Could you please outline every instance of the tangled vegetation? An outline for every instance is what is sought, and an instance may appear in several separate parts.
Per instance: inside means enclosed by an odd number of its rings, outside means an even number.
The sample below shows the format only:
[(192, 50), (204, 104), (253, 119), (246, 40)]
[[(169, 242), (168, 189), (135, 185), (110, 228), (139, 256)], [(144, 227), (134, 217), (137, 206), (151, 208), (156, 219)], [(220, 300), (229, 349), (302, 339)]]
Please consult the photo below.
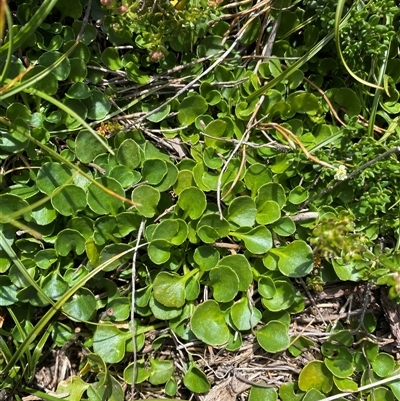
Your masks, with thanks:
[[(211, 364), (214, 352), (237, 356), (249, 345), (271, 358), (283, 358), (297, 366), (287, 381), (268, 382), (245, 376), (241, 392), (249, 401), (308, 401), (342, 399), (352, 393), (365, 400), (400, 400), (400, 365), (377, 339), (378, 318), (367, 310), (371, 288), (385, 289), (393, 303), (399, 299), (400, 219), (398, 159), (400, 127), (399, 0), (306, 0), (244, 1), (197, 0), (121, 1), (115, 0), (0, 0), (0, 399), (88, 400), (163, 399), (194, 399), (210, 401), (213, 389), (226, 378), (234, 380), (238, 366), (225, 367), (221, 378)], [(293, 320), (310, 310), (313, 295), (330, 285), (345, 286), (348, 282), (365, 283), (363, 307), (356, 319), (339, 320), (318, 327), (322, 336), (319, 341)], [(305, 362), (300, 358), (311, 351), (317, 354)], [(52, 373), (49, 382), (40, 372)]]

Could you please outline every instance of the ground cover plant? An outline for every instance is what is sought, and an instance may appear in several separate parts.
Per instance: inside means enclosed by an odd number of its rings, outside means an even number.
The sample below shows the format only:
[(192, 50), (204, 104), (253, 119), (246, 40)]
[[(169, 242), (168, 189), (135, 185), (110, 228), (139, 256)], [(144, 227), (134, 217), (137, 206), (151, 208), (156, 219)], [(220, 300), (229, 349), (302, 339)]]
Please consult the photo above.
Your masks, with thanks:
[(397, 1), (271, 0), (230, 2), (217, 0), (131, 1), (0, 0), (0, 398), (7, 400), (123, 400), (127, 399), (228, 400), (314, 401), (324, 399), (400, 400), (400, 372), (396, 352), (400, 337), (398, 301), (400, 232), (398, 191), (399, 118), (399, 5)]

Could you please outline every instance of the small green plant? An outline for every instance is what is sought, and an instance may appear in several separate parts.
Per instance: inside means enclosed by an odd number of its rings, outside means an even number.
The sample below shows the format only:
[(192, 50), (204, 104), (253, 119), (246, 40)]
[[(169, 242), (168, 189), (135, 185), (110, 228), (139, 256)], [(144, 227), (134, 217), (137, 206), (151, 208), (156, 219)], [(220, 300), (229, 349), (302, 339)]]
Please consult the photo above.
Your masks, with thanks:
[[(6, 32), (0, 46), (0, 306), (5, 319), (0, 328), (0, 389), (21, 398), (27, 394), (51, 400), (55, 397), (35, 388), (35, 374), (54, 348), (67, 349), (72, 342), (83, 351), (74, 371), (57, 383), (56, 394), (69, 400), (98, 399), (121, 401), (150, 386), (161, 394), (184, 399), (193, 393), (205, 394), (213, 387), (212, 373), (187, 344), (238, 352), (246, 341), (253, 341), (267, 354), (298, 356), (310, 347), (320, 347), (321, 358), (302, 366), (297, 382), (285, 384), (276, 389), (252, 386), (248, 400), (309, 400), (359, 391), (368, 398), (399, 399), (397, 363), (369, 338), (377, 324), (370, 316), (362, 322), (367, 338), (345, 329), (340, 323), (328, 329), (329, 338), (320, 345), (305, 335), (292, 334), (291, 318), (302, 313), (307, 305), (298, 283), (303, 278), (311, 289), (322, 291), (326, 282), (361, 281), (389, 286), (392, 299), (398, 295), (398, 253), (400, 241), (398, 217), (398, 82), (397, 35), (393, 35), (399, 17), (392, 2), (343, 4), (281, 1), (275, 4), (244, 2), (236, 4), (203, 1), (117, 2), (18, 1), (9, 5), (0, 0), (0, 32)], [(357, 51), (366, 62), (349, 66), (373, 86), (351, 78), (343, 63)], [(365, 12), (371, 27), (370, 37), (363, 34)]]

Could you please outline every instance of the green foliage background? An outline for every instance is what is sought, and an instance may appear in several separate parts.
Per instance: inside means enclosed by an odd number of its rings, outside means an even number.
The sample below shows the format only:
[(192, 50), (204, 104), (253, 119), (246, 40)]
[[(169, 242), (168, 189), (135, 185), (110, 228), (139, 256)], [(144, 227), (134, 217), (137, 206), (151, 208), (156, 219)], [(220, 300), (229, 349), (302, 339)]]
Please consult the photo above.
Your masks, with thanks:
[[(209, 392), (211, 384), (195, 356), (187, 352), (184, 366), (177, 370), (174, 352), (167, 359), (160, 355), (166, 345), (193, 342), (236, 352), (250, 337), (268, 353), (286, 353), (294, 358), (316, 343), (292, 330), (291, 317), (305, 310), (305, 297), (298, 283), (305, 282), (310, 290), (320, 291), (326, 283), (349, 281), (388, 286), (390, 297), (397, 301), (400, 235), (398, 189), (399, 117), (399, 2), (379, 1), (286, 0), (236, 3), (196, 0), (147, 2), (22, 0), (9, 3), (0, 0), (0, 98), (0, 317), (0, 352), (1, 388), (5, 395), (19, 399), (28, 393), (51, 401), (56, 397), (36, 388), (35, 373), (50, 357), (52, 350), (76, 345), (85, 353), (78, 361), (77, 374), (59, 383), (56, 392), (71, 400), (121, 400), (135, 396), (134, 388), (146, 382), (164, 396), (181, 397)], [(399, 368), (392, 355), (382, 352), (371, 335), (377, 327), (374, 317), (367, 314), (358, 327), (326, 326), (328, 336), (321, 348), (321, 358), (304, 366), (296, 382), (283, 384), (279, 389), (252, 387), (248, 399), (317, 400), (329, 395), (339, 398), (347, 391), (364, 391), (365, 396), (400, 400)], [(140, 352), (155, 331), (150, 354)]]

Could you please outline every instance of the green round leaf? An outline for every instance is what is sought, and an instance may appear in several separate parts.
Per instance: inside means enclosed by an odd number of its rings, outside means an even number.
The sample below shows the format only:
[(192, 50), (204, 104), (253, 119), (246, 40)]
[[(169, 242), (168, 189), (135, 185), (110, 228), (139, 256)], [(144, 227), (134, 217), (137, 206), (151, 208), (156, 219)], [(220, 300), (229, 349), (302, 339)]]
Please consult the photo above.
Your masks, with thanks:
[(50, 298), (57, 301), (68, 289), (69, 287), (68, 283), (57, 273), (51, 273), (47, 276), (46, 276), (41, 284), (41, 287), (44, 293)]
[(101, 56), (101, 58), (105, 66), (111, 70), (116, 71), (121, 69), (122, 67), (122, 59), (119, 54), (118, 50), (112, 47), (107, 47), (103, 52)]
[(160, 200), (160, 192), (154, 188), (147, 185), (140, 185), (133, 190), (131, 197), (132, 201), (136, 203), (135, 207), (139, 214), (145, 217), (150, 218), (154, 216), (157, 212), (157, 206)]
[(185, 303), (185, 279), (177, 274), (165, 272), (161, 272), (157, 274), (157, 275), (153, 283), (153, 293), (154, 297), (157, 301), (165, 306), (170, 307), (174, 307), (178, 308), (183, 306)]
[(258, 282), (258, 291), (261, 296), (267, 299), (272, 299), (276, 293), (276, 289), (275, 285), (273, 281), (270, 277), (265, 277), (261, 276)]
[(261, 27), (261, 21), (259, 17), (252, 19), (248, 25), (247, 26), (240, 40), (241, 44), (248, 45), (254, 42), (255, 42), (259, 35)]
[(71, 184), (61, 187), (61, 190), (55, 190), (51, 197), (51, 201), (54, 208), (62, 215), (67, 216), (76, 215), (78, 211), (83, 210), (86, 206), (86, 194), (84, 190), (76, 185)]
[(334, 100), (337, 104), (345, 109), (350, 117), (359, 115), (361, 111), (361, 106), (359, 97), (352, 89), (348, 88), (339, 88), (334, 91), (334, 97), (333, 95)]
[[(87, 118), (87, 107), (83, 104), (81, 100), (68, 98), (63, 101), (65, 107), (71, 110), (80, 117), (84, 120)], [(74, 129), (80, 127), (81, 123), (73, 116), (67, 111), (63, 111), (65, 125), (70, 129)]]
[(150, 299), (149, 304), (151, 311), (156, 319), (165, 320), (170, 320), (175, 318), (181, 315), (182, 311), (182, 308), (168, 307), (160, 303), (152, 296)]
[(217, 302), (213, 300), (207, 300), (196, 308), (191, 319), (191, 328), (196, 337), (209, 345), (216, 346), (222, 345), (227, 343), (229, 339), (229, 329), (225, 322), (224, 314), (221, 310)]
[(280, 219), (273, 223), (271, 227), (274, 232), (281, 236), (288, 236), (292, 235), (295, 231), (296, 230), (296, 226), (292, 219), (289, 217), (285, 216), (280, 218)]
[(256, 222), (261, 225), (265, 225), (270, 224), (278, 220), (281, 216), (281, 209), (279, 205), (274, 201), (265, 201), (264, 203), (260, 204), (257, 208)]
[(141, 153), (139, 145), (132, 139), (127, 139), (122, 142), (118, 149), (116, 154), (116, 158), (119, 164), (124, 165), (132, 169), (136, 168), (140, 165), (141, 161)]
[(318, 111), (320, 106), (319, 105), (319, 100), (314, 94), (305, 92), (295, 92), (288, 96), (287, 101), (290, 105), (293, 111), (297, 113), (303, 113), (311, 115), (315, 115)]
[(277, 395), (276, 390), (272, 388), (263, 388), (255, 386), (252, 386), (250, 390), (248, 401), (276, 401), (278, 396)]
[(96, 310), (96, 300), (92, 292), (85, 288), (81, 288), (69, 299), (67, 300), (63, 306), (63, 311), (68, 314), (70, 319), (78, 321), (81, 320), (90, 320), (94, 314)]
[(0, 194), (0, 216), (8, 217), (15, 213), (14, 218), (17, 219), (21, 216), (27, 221), (31, 221), (31, 213), (29, 203), (16, 195), (8, 194)]
[(73, 250), (78, 255), (82, 254), (85, 250), (85, 239), (78, 231), (70, 229), (65, 229), (58, 233), (54, 246), (57, 253), (62, 256), (67, 256)]
[[(57, 212), (52, 205), (50, 201), (49, 201), (35, 207), (32, 211), (32, 216), (36, 224), (40, 225), (41, 226), (45, 226), (49, 224), (54, 221), (57, 217)], [(30, 198), (33, 199), (35, 198)]]
[(239, 279), (237, 275), (230, 267), (226, 266), (219, 266), (210, 270), (209, 277), (210, 275), (210, 285), (213, 289), (213, 297), (216, 301), (221, 302), (229, 302), (233, 300), (237, 294), (239, 289)]
[(252, 192), (252, 196), (256, 196), (255, 195), (260, 187), (272, 181), (272, 174), (268, 167), (263, 164), (255, 163), (248, 168), (244, 177), (244, 181), (248, 189)]
[(106, 307), (107, 315), (103, 320), (108, 321), (106, 320), (117, 321), (125, 321), (129, 318), (130, 314), (130, 308), (131, 304), (129, 299), (126, 297), (119, 297), (113, 299), (108, 303)]
[(307, 190), (300, 186), (297, 186), (291, 190), (289, 194), (289, 198), (288, 198), (291, 203), (297, 205), (302, 203), (308, 199), (309, 194)]
[(229, 231), (229, 223), (224, 219), (221, 220), (219, 215), (215, 213), (216, 214), (207, 214), (201, 218), (197, 225), (197, 234), (202, 241), (206, 243), (214, 243), (217, 239), (222, 238), (228, 235)]
[(341, 378), (347, 378), (353, 373), (354, 369), (353, 364), (349, 361), (345, 359), (340, 359), (340, 357), (339, 356), (332, 359), (325, 358), (324, 362), (325, 362), (326, 367), (331, 371), (334, 376)]
[(111, 103), (108, 99), (106, 95), (101, 92), (97, 90), (92, 90), (91, 96), (83, 100), (83, 102), (87, 108), (88, 112), (87, 117), (93, 120), (99, 120), (104, 119), (107, 115), (111, 108)]
[(18, 300), (17, 296), (18, 290), (16, 286), (10, 281), (9, 277), (5, 276), (0, 276), (0, 285), (1, 289), (0, 294), (0, 306), (8, 306), (13, 305), (13, 304), (18, 302)]
[[(56, 68), (51, 71), (59, 81), (66, 80), (70, 73), (71, 66), (68, 58), (65, 58)], [(52, 65), (59, 59), (64, 55), (56, 50), (51, 52), (47, 52), (43, 54), (39, 57), (39, 64), (45, 67), (48, 67)]]
[(196, 393), (204, 393), (210, 390), (211, 386), (208, 380), (206, 375), (198, 368), (196, 366), (192, 365), (183, 377), (183, 383), (191, 392)]
[(289, 277), (303, 277), (310, 273), (313, 267), (314, 259), (313, 253), (311, 247), (302, 240), (296, 240), (286, 246), (272, 249), (270, 252), (279, 257), (278, 262), (278, 268), (283, 274)]
[(271, 249), (272, 245), (272, 237), (270, 231), (264, 226), (258, 226), (252, 229), (244, 228), (235, 231), (230, 233), (230, 235), (238, 239), (243, 240), (248, 251), (254, 254), (261, 254), (265, 253)]
[(280, 352), (288, 348), (290, 344), (290, 338), (288, 334), (288, 329), (285, 324), (278, 321), (270, 321), (263, 327), (259, 330), (256, 331), (256, 337), (258, 342), (265, 351), (273, 353)]
[(378, 401), (376, 400), (383, 401), (393, 401), (395, 400), (394, 395), (391, 390), (385, 387), (375, 387), (372, 393), (368, 394), (367, 401)]
[(171, 252), (170, 252), (172, 244), (166, 240), (158, 239), (159, 240), (154, 240), (149, 244), (148, 249), (148, 253), (149, 257), (154, 264), (160, 265), (165, 263), (169, 260), (171, 256)]
[(379, 377), (384, 378), (388, 376), (395, 368), (396, 363), (395, 362), (393, 356), (386, 353), (379, 353), (375, 360), (371, 362), (372, 367), (374, 371)]
[(159, 239), (165, 240), (175, 245), (180, 245), (186, 240), (188, 233), (188, 228), (186, 223), (181, 219), (169, 219), (163, 221), (155, 227), (151, 237), (151, 241)]
[(51, 195), (53, 191), (63, 185), (68, 183), (72, 183), (72, 173), (70, 168), (63, 164), (55, 162), (48, 162), (43, 165), (40, 169), (37, 176), (36, 184), (40, 191), (48, 195)]
[(234, 303), (230, 309), (230, 316), (233, 323), (237, 330), (242, 331), (247, 331), (252, 329), (258, 324), (261, 319), (262, 315), (260, 311), (256, 308), (249, 304), (249, 300), (247, 297), (243, 297), (242, 299)]
[(185, 213), (183, 219), (188, 217), (192, 220), (196, 220), (199, 219), (205, 210), (207, 205), (205, 193), (196, 187), (189, 187), (184, 189), (183, 189), (179, 196), (177, 204)]
[(295, 297), (295, 293), (292, 284), (286, 281), (280, 280), (274, 281), (275, 287), (275, 292), (272, 298), (262, 298), (262, 302), (265, 307), (271, 311), (275, 312), (280, 311), (287, 309), (291, 306), (294, 301)]
[(100, 215), (105, 214), (109, 214), (116, 215), (123, 204), (123, 200), (121, 198), (125, 196), (125, 193), (120, 183), (114, 179), (110, 177), (103, 176), (95, 180), (109, 191), (114, 192), (117, 196), (104, 191), (103, 189), (93, 183), (90, 184), (88, 188), (88, 194), (87, 198), (89, 207), (96, 213)]
[(150, 358), (150, 375), (148, 380), (151, 384), (156, 385), (164, 384), (170, 379), (173, 374), (174, 370), (174, 366), (172, 361), (167, 360), (163, 360), (152, 358)]
[(258, 193), (256, 199), (257, 207), (258, 207), (267, 201), (275, 201), (281, 208), (285, 205), (286, 201), (285, 191), (283, 187), (279, 184), (270, 182), (264, 185), (259, 188)]
[(120, 362), (123, 358), (125, 354), (125, 348), (126, 340), (130, 337), (130, 332), (123, 332), (115, 326), (111, 324), (103, 324), (98, 326), (93, 336), (93, 351), (97, 354), (103, 359), (105, 363), (116, 363)]
[(335, 376), (333, 378), (334, 383), (338, 389), (342, 392), (354, 392), (358, 390), (358, 388), (357, 383), (349, 379), (342, 379)]
[(246, 196), (241, 196), (234, 199), (229, 206), (227, 216), (227, 220), (234, 223), (240, 227), (251, 227), (254, 225), (257, 212), (256, 205), (254, 201), (250, 197)]
[(172, 188), (176, 181), (178, 176), (178, 170), (175, 165), (167, 160), (166, 161), (167, 173), (165, 177), (161, 180), (161, 182), (154, 186), (158, 191), (163, 192), (168, 190)]
[(66, 94), (69, 98), (78, 99), (85, 99), (90, 96), (90, 90), (88, 86), (85, 83), (81, 82), (76, 82), (71, 86)]
[(179, 122), (184, 125), (190, 125), (195, 122), (196, 118), (206, 112), (208, 108), (208, 105), (205, 99), (201, 95), (194, 94), (194, 95), (186, 97), (179, 106), (178, 117)]
[(251, 270), (251, 266), (247, 258), (243, 255), (239, 254), (231, 255), (223, 257), (219, 262), (217, 266), (227, 266), (231, 268), (239, 278), (239, 291), (247, 291), (247, 290), (253, 281), (253, 275)]
[(214, 247), (206, 245), (208, 246), (203, 246), (197, 247), (195, 251), (193, 256), (194, 260), (197, 264), (202, 270), (206, 271), (210, 270), (216, 266), (219, 260), (220, 255), (218, 251)]
[(179, 171), (178, 175), (177, 180), (174, 185), (174, 190), (175, 194), (179, 196), (181, 192), (185, 189), (194, 185), (194, 180), (193, 173), (189, 170), (184, 170), (186, 169)]
[(121, 185), (124, 189), (125, 189), (132, 186), (133, 185), (138, 183), (141, 179), (141, 175), (138, 171), (132, 170), (127, 166), (121, 165), (119, 165), (112, 168), (109, 174), (110, 177), (116, 179)]
[(307, 391), (311, 389), (315, 389), (320, 391), (326, 394), (330, 392), (332, 388), (333, 384), (333, 376), (322, 361), (313, 360), (304, 367), (300, 373), (298, 382), (299, 388), (303, 391)]
[(165, 161), (156, 159), (151, 159), (144, 162), (142, 170), (142, 174), (143, 180), (147, 183), (151, 185), (158, 185), (167, 174), (168, 170), (167, 171), (167, 166)]
[(41, 250), (35, 254), (34, 259), (37, 266), (43, 269), (48, 269), (51, 265), (57, 261), (57, 255), (54, 249), (43, 249), (45, 250)]

